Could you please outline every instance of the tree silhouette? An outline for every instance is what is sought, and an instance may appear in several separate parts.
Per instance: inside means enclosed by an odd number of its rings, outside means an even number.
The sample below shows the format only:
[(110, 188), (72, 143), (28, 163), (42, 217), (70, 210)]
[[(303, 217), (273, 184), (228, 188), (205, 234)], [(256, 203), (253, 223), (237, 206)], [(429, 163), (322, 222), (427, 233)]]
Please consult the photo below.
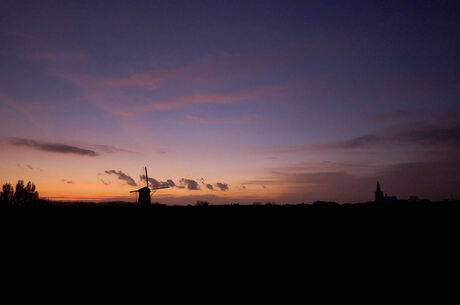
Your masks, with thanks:
[(3, 185), (0, 195), (1, 206), (11, 205), (30, 206), (38, 203), (39, 196), (34, 183), (29, 181), (25, 186), (23, 180), (19, 180), (16, 185), (15, 190), (13, 190), (13, 186), (11, 184), (7, 183)]
[(5, 183), (2, 188), (2, 190), (0, 194), (0, 205), (2, 206), (11, 205), (13, 201), (13, 197), (14, 193), (13, 186), (9, 183)]
[(13, 201), (15, 204), (22, 205), (29, 205), (34, 203), (38, 198), (38, 193), (34, 184), (29, 181), (25, 187), (24, 184), (23, 180), (19, 180), (16, 185), (16, 189), (13, 197)]

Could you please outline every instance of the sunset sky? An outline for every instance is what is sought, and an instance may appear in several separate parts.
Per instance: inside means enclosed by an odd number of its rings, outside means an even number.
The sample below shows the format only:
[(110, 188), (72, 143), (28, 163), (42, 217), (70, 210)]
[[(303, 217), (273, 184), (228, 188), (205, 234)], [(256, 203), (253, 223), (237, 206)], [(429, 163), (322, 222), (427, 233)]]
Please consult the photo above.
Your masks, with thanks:
[(293, 203), (333, 200), (339, 202), (359, 202), (373, 200), (376, 181), (380, 181), (383, 191), (403, 199), (412, 195), (435, 200), (460, 197), (460, 35), (459, 1), (94, 1), (0, 1), (0, 182), (33, 181), (42, 197), (60, 200), (136, 200), (129, 191), (146, 185), (140, 178), (146, 165), (153, 182), (172, 186), (154, 194), (151, 200), (169, 204), (190, 204), (202, 199), (214, 203), (245, 203), (262, 202)]

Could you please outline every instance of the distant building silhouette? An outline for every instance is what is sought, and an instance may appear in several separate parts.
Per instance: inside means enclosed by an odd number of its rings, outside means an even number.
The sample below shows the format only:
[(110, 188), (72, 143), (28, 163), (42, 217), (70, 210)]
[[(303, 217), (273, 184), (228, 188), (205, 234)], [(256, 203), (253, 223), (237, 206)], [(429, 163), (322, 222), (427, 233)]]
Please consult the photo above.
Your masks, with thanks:
[(387, 194), (384, 195), (384, 194), (381, 189), (380, 186), (379, 182), (377, 180), (377, 187), (375, 193), (375, 202), (392, 202), (397, 201), (397, 197), (393, 196), (387, 196)]

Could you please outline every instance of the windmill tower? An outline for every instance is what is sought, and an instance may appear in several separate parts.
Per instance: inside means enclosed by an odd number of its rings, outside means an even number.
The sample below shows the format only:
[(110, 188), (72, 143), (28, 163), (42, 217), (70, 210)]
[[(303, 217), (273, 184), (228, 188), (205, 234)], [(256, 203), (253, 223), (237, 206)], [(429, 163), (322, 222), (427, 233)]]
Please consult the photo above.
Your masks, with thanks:
[[(147, 171), (147, 167), (145, 167), (146, 186), (137, 190), (131, 191), (130, 193), (138, 192), (139, 193), (138, 200), (138, 206), (141, 207), (149, 207), (151, 204), (151, 200), (150, 196), (151, 190), (149, 187), (149, 183)], [(160, 186), (156, 187), (152, 187), (153, 192), (155, 192), (155, 190), (160, 189), (169, 188), (169, 186)]]

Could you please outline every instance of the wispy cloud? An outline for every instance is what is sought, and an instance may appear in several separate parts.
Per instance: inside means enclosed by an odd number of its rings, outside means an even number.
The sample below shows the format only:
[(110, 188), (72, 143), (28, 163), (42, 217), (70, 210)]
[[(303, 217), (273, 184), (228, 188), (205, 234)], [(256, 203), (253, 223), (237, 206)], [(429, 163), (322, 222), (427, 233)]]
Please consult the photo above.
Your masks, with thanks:
[(151, 101), (140, 107), (135, 110), (137, 112), (153, 110), (172, 110), (194, 104), (223, 104), (239, 102), (265, 97), (268, 98), (273, 98), (276, 92), (282, 92), (286, 88), (283, 86), (271, 86), (258, 87), (238, 90), (227, 92), (205, 92), (198, 94), (188, 94), (175, 97), (168, 99)]
[(185, 75), (190, 70), (190, 66), (184, 66), (180, 67), (166, 69), (161, 69), (139, 73), (130, 76), (117, 78), (105, 79), (99, 79), (99, 85), (103, 86), (114, 87), (129, 87), (149, 89), (156, 89), (158, 86), (167, 81), (173, 80)]
[[(93, 86), (119, 88), (133, 88), (149, 90), (154, 90), (170, 82), (174, 82), (181, 87), (207, 85), (226, 82), (245, 79), (251, 79), (281, 64), (295, 61), (294, 54), (287, 54), (276, 49), (271, 50), (265, 50), (265, 53), (229, 54), (217, 56), (211, 56), (207, 57), (180, 65), (165, 67), (117, 77), (99, 77), (87, 75), (69, 75), (75, 82), (90, 84)], [(298, 56), (302, 52), (295, 52)]]
[(80, 147), (59, 143), (55, 143), (39, 141), (29, 139), (10, 137), (9, 140), (9, 144), (16, 146), (20, 146), (42, 151), (58, 153), (69, 154), (75, 154), (85, 156), (90, 156), (94, 157), (99, 155), (98, 153), (92, 150), (86, 149)]
[[(168, 111), (182, 108), (198, 104), (224, 104), (249, 101), (262, 98), (266, 100), (284, 96), (289, 92), (287, 83), (277, 84), (268, 84), (239, 89), (209, 91), (209, 84), (205, 84), (201, 87), (190, 88), (183, 90), (181, 94), (177, 95), (169, 95), (166, 97), (152, 97), (152, 93), (149, 89), (151, 85), (156, 86), (160, 81), (160, 75), (152, 76), (146, 74), (123, 80), (116, 81), (89, 75), (77, 75), (66, 73), (59, 74), (60, 77), (75, 84), (81, 88), (84, 95), (96, 105), (104, 111), (113, 115), (124, 117), (129, 117), (147, 111)], [(132, 86), (140, 85), (137, 93), (133, 93), (131, 89), (126, 87)], [(184, 81), (185, 85), (194, 80), (195, 76), (191, 76)], [(244, 121), (250, 118), (243, 118)], [(190, 118), (192, 122), (195, 118)], [(172, 75), (177, 72), (171, 72)]]
[(125, 181), (128, 185), (133, 186), (137, 186), (137, 185), (133, 178), (126, 174), (121, 171), (111, 170), (106, 170), (105, 173), (108, 174), (113, 174), (117, 176), (119, 180)]

